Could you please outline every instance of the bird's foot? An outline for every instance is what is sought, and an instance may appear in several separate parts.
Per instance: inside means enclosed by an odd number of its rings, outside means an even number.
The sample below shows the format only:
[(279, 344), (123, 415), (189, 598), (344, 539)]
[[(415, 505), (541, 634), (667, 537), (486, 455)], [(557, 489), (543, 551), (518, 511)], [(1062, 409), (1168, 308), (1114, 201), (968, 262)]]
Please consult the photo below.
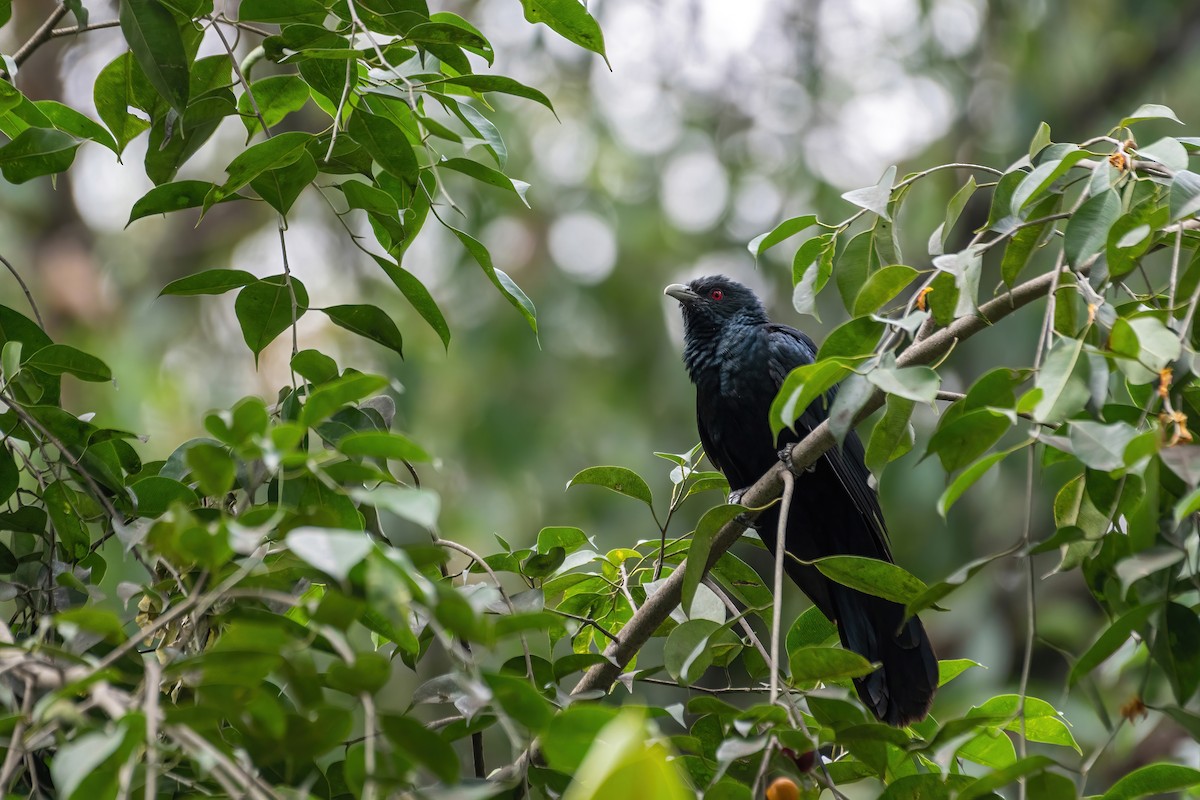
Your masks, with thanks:
[(729, 493), (727, 503), (733, 505), (740, 504), (743, 497), (748, 489), (741, 489), (731, 490)]
[(802, 469), (798, 469), (794, 463), (792, 458), (792, 454), (795, 444), (789, 444), (778, 450), (778, 458), (793, 475), (799, 476), (806, 473), (811, 473), (815, 471), (816, 467), (815, 463), (810, 464)]

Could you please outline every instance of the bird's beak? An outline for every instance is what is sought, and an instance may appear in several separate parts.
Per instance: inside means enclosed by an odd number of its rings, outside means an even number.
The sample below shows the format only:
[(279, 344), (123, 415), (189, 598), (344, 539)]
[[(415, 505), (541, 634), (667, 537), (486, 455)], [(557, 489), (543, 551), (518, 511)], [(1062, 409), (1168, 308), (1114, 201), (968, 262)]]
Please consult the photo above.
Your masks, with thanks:
[(700, 296), (685, 285), (676, 283), (668, 285), (664, 290), (664, 295), (672, 297), (685, 304), (699, 300)]

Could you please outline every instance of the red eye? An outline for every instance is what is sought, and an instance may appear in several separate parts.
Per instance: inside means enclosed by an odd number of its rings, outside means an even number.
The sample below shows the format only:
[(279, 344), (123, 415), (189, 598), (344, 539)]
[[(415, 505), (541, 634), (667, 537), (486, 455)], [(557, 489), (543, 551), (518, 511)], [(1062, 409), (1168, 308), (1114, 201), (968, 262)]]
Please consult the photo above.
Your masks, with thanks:
[(710, 298), (715, 301), (719, 301), (723, 299), (724, 293), (719, 289), (715, 289), (710, 292)]

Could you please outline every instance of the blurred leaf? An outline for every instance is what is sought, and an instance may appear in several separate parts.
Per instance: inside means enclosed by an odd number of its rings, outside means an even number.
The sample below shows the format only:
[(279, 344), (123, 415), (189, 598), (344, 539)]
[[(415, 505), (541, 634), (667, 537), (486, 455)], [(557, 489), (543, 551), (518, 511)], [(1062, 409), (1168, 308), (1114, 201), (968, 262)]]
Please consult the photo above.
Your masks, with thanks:
[(808, 683), (818, 681), (831, 681), (866, 676), (877, 668), (857, 653), (842, 648), (824, 647), (801, 647), (789, 653), (791, 677), (793, 684)]
[[(0, 503), (6, 503), (16, 490), (19, 484), (20, 475), (14, 455), (8, 448), (0, 449)], [(8, 569), (2, 571), (12, 571)]]
[(940, 378), (935, 370), (926, 366), (896, 367), (893, 359), (890, 363), (882, 363), (866, 374), (866, 378), (877, 387), (891, 395), (902, 397), (916, 402), (929, 403), (936, 399), (940, 383)]
[(859, 414), (874, 394), (876, 388), (859, 374), (853, 374), (839, 386), (839, 391), (829, 411), (828, 419), (831, 433), (840, 445), (854, 425)]
[(350, 493), (355, 500), (384, 509), (430, 530), (436, 530), (441, 505), (440, 496), (433, 490), (385, 485), (380, 485), (370, 489), (353, 489)]
[(908, 604), (928, 589), (923, 582), (899, 566), (879, 559), (848, 555), (835, 555), (816, 559), (811, 563), (825, 576), (836, 582), (867, 594), (884, 598), (900, 604)]
[(400, 332), (388, 314), (378, 307), (367, 304), (333, 306), (320, 309), (338, 326), (383, 345), (402, 355), (402, 340)]
[[(453, 170), (469, 176), (483, 183), (512, 192), (517, 196), (528, 209), (529, 205), (526, 194), (531, 185), (509, 177), (503, 173), (472, 160), (463, 158), (451, 158), (440, 161), (436, 166)], [(566, 2), (578, 5), (577, 0), (560, 0)]]
[(1156, 660), (1167, 675), (1177, 702), (1184, 707), (1195, 694), (1200, 682), (1200, 621), (1195, 612), (1188, 607), (1172, 601), (1166, 607), (1157, 627), (1157, 634), (1153, 641), (1152, 652)]
[(285, 542), (290, 551), (305, 562), (340, 581), (345, 581), (353, 568), (361, 562), (375, 546), (364, 532), (315, 527), (300, 527), (289, 531), (285, 538)]
[(375, 394), (388, 385), (387, 379), (381, 376), (349, 372), (341, 377), (330, 381), (316, 388), (309, 396), (300, 413), (299, 422), (308, 427), (312, 427), (328, 418), (348, 403), (353, 403)]
[(1083, 345), (1083, 340), (1070, 339), (1058, 343), (1048, 354), (1038, 373), (1034, 388), (1041, 391), (1040, 397), (1032, 412), (1034, 419), (1040, 422), (1054, 421), (1064, 415), (1060, 402), (1067, 395), (1075, 365)]
[(128, 487), (130, 491), (136, 499), (138, 516), (156, 517), (165, 513), (172, 504), (179, 503), (188, 508), (193, 508), (199, 505), (199, 499), (191, 488), (180, 482), (163, 476), (149, 476), (136, 481)]
[(893, 165), (887, 169), (877, 184), (873, 186), (853, 190), (840, 195), (843, 199), (859, 207), (872, 212), (885, 219), (890, 220), (888, 209), (892, 188), (896, 174), (897, 168)]
[(238, 294), (235, 304), (235, 310), (246, 344), (254, 354), (256, 364), (261, 353), (279, 334), (286, 330), (307, 311), (309, 300), (306, 289), (298, 278), (280, 275), (259, 280), (245, 286)]
[(1100, 800), (1127, 800), (1192, 788), (1200, 784), (1200, 770), (1176, 764), (1156, 763), (1136, 769), (1120, 779), (1102, 796)]
[(423, 723), (409, 717), (386, 713), (379, 716), (380, 728), (391, 744), (398, 750), (429, 769), (440, 781), (448, 784), (458, 781), (459, 767), (458, 758), (452, 746), (436, 731), (431, 730)]
[(644, 797), (659, 800), (692, 800), (694, 793), (687, 786), (675, 762), (668, 758), (669, 754), (665, 747), (647, 736), (644, 723), (639, 712), (627, 709), (596, 734), (586, 756), (563, 795), (563, 800), (610, 800), (614, 798)]
[(369, 651), (359, 651), (354, 654), (354, 660), (352, 664), (337, 660), (331, 664), (326, 675), (326, 685), (331, 689), (355, 695), (365, 692), (373, 694), (381, 689), (391, 677), (390, 661), (383, 654)]
[(0, 173), (9, 183), (20, 184), (37, 177), (66, 171), (73, 162), (79, 141), (71, 135), (52, 128), (29, 127), (22, 131), (11, 141), (0, 148)]
[(1133, 631), (1139, 629), (1161, 605), (1157, 603), (1136, 606), (1111, 623), (1087, 650), (1072, 666), (1069, 677), (1069, 685), (1073, 685), (1101, 664), (1126, 642)]
[(307, 349), (300, 351), (292, 357), (290, 364), (293, 370), (313, 384), (321, 384), (332, 380), (338, 376), (338, 367), (334, 359), (314, 349)]
[(190, 88), (189, 75), (189, 60), (179, 28), (172, 14), (157, 0), (121, 0), (119, 11), (120, 27), (141, 70), (160, 96), (168, 102), (177, 113), (183, 115), (188, 104)]
[(943, 686), (953, 680), (968, 669), (975, 667), (981, 667), (982, 665), (970, 659), (955, 659), (951, 660), (943, 660), (939, 661), (939, 670), (938, 687)]
[(1118, 127), (1126, 127), (1140, 121), (1151, 119), (1168, 119), (1178, 123), (1183, 124), (1177, 117), (1172, 109), (1167, 106), (1158, 104), (1143, 104), (1131, 115), (1124, 118), (1119, 122)]
[(748, 249), (756, 258), (769, 249), (777, 244), (817, 223), (817, 217), (813, 215), (803, 215), (786, 220), (775, 227), (772, 231), (755, 237), (748, 245)]
[(601, 730), (618, 715), (618, 710), (610, 706), (587, 704), (573, 704), (552, 718), (547, 734), (542, 738), (543, 750), (548, 764), (554, 769), (567, 774), (575, 774)]
[(837, 627), (816, 606), (812, 606), (799, 615), (792, 624), (785, 637), (785, 651), (790, 652), (803, 648), (823, 645), (837, 635)]
[(568, 40), (586, 49), (601, 55), (608, 64), (601, 27), (578, 0), (521, 0), (526, 19), (531, 23), (543, 23)]
[(682, 685), (688, 686), (698, 680), (713, 662), (713, 653), (708, 646), (711, 636), (722, 627), (720, 623), (707, 619), (691, 619), (675, 627), (668, 636), (663, 651), (663, 659), (665, 667), (672, 678)]
[(337, 441), (337, 449), (347, 455), (364, 456), (414, 462), (430, 461), (430, 455), (420, 446), (403, 436), (393, 432), (371, 431), (348, 434)]
[(597, 485), (642, 501), (652, 508), (653, 500), (650, 488), (641, 476), (629, 469), (617, 466), (598, 466), (586, 469), (576, 474), (567, 484), (567, 488), (578, 485)]
[(697, 591), (706, 573), (713, 540), (722, 527), (748, 509), (738, 504), (726, 504), (709, 509), (700, 520), (692, 536), (692, 542), (684, 565), (685, 573), (682, 586), (682, 608), (691, 610)]
[(772, 404), (770, 411), (770, 420), (773, 436), (778, 436), (778, 432), (786, 428), (791, 428), (812, 403), (850, 373), (850, 369), (838, 360), (819, 360), (815, 363), (797, 367), (784, 380)]
[(1124, 453), (1127, 445), (1139, 433), (1131, 424), (1119, 421), (1108, 425), (1090, 420), (1072, 420), (1070, 426), (1070, 440), (1074, 453), (1086, 466), (1103, 471), (1112, 471), (1125, 466)]
[(1180, 170), (1173, 176), (1170, 187), (1169, 203), (1170, 211), (1170, 222), (1173, 223), (1194, 215), (1200, 210), (1200, 175), (1187, 170)]
[(110, 369), (104, 362), (94, 356), (64, 344), (55, 343), (37, 350), (25, 360), (25, 366), (35, 368), (47, 373), (57, 375), (68, 373), (84, 381), (101, 382), (111, 381), (113, 377)]
[(819, 349), (817, 357), (818, 361), (834, 358), (852, 358), (868, 355), (873, 351), (884, 329), (884, 325), (868, 316), (859, 316), (840, 325), (829, 334)]
[[(1048, 233), (1052, 230), (1053, 223), (1049, 221), (1023, 227), (1015, 233), (1005, 247), (1001, 265), (1001, 275), (1006, 284), (1012, 286), (1028, 264), (1040, 246), (1044, 244)], [(1044, 218), (1056, 213), (1062, 196), (1052, 195), (1039, 202), (1029, 214), (1030, 221)]]
[(950, 508), (968, 488), (976, 482), (1011, 451), (1006, 451), (989, 455), (972, 464), (954, 479), (940, 497), (937, 504), (938, 513), (944, 518)]
[(102, 764), (112, 756), (122, 745), (124, 737), (101, 731), (93, 731), (81, 735), (72, 741), (65, 743), (59, 747), (50, 766), (50, 772), (53, 779), (56, 794), (66, 800), (73, 798), (81, 783), (90, 776), (98, 772)]
[(548, 701), (525, 679), (502, 675), (484, 674), (484, 680), (492, 692), (494, 701), (498, 703), (507, 715), (535, 733), (544, 731), (554, 716), (554, 710)]

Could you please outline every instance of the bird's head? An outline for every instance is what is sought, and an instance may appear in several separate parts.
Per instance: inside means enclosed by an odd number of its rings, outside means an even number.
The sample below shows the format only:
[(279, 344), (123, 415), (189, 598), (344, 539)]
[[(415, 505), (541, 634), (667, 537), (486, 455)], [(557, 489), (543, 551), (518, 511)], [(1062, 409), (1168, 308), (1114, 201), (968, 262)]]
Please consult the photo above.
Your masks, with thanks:
[(678, 300), (684, 317), (686, 331), (690, 335), (719, 331), (732, 321), (743, 322), (747, 324), (761, 324), (767, 322), (766, 312), (757, 296), (747, 287), (722, 275), (698, 278), (687, 284), (671, 284), (665, 288), (664, 294)]

